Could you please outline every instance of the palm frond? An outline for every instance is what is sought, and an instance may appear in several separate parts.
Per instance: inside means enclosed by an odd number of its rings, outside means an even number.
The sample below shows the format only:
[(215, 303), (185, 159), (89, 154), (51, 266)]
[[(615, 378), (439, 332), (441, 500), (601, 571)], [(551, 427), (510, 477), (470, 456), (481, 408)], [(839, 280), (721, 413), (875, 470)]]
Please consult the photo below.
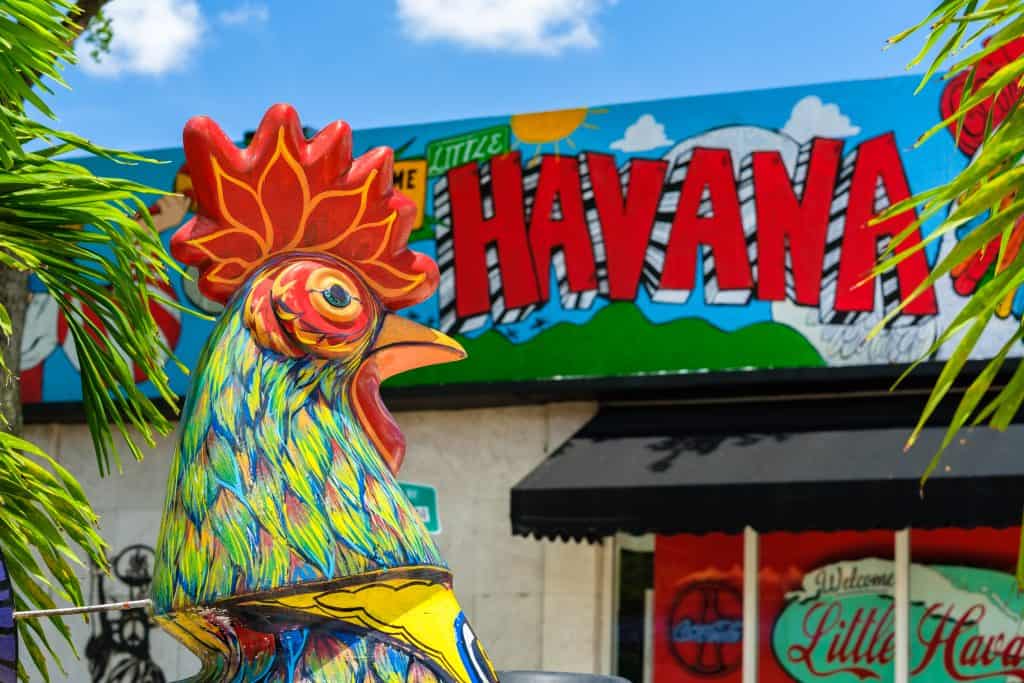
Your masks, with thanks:
[[(136, 458), (142, 458), (137, 439), (151, 444), (171, 426), (155, 402), (136, 386), (132, 365), (142, 371), (163, 401), (176, 402), (161, 360), (173, 355), (163, 342), (150, 310), (150, 283), (167, 283), (169, 269), (176, 268), (162, 246), (141, 195), (161, 192), (131, 181), (97, 177), (82, 166), (59, 158), (68, 152), (79, 151), (127, 164), (147, 163), (152, 160), (100, 146), (71, 133), (57, 130), (28, 116), (26, 104), (52, 118), (43, 96), (50, 91), (47, 82), (62, 85), (61, 68), (75, 61), (71, 43), (75, 33), (67, 17), (76, 8), (64, 0), (6, 0), (0, 7), (0, 267), (33, 273), (61, 308), (78, 355), (84, 406), (101, 474), (121, 465), (115, 443), (120, 440)], [(72, 566), (82, 563), (80, 553), (99, 566), (105, 566), (105, 545), (96, 530), (96, 516), (75, 478), (38, 447), (6, 430), (0, 432), (0, 547), (6, 557), (19, 608), (52, 608), (57, 601), (81, 604), (84, 595)], [(41, 675), (49, 681), (48, 662), (57, 660), (40, 622), (18, 622), (25, 648)], [(6, 340), (12, 332), (8, 313), (0, 305), (0, 333)], [(57, 617), (52, 625), (74, 650), (66, 624)], [(23, 666), (18, 675), (28, 681)]]
[[(1024, 0), (944, 0), (937, 9), (920, 23), (890, 39), (892, 44), (927, 31), (926, 43), (913, 63), (930, 62), (920, 87), (945, 68), (944, 78), (965, 77), (962, 97), (952, 113), (920, 137), (918, 146), (945, 128), (951, 130), (959, 144), (969, 116), (985, 115), (979, 146), (969, 165), (948, 182), (891, 207), (878, 221), (912, 208), (918, 211), (918, 219), (904, 234), (916, 231), (925, 220), (940, 216), (940, 224), (919, 244), (896, 253), (901, 240), (893, 240), (875, 273), (891, 268), (910, 253), (940, 239), (950, 239), (966, 225), (974, 225), (932, 271), (918, 291), (926, 290), (974, 255), (985, 252), (991, 259), (992, 278), (978, 289), (928, 353), (962, 333), (933, 390), (918, 423), (908, 441), (908, 448), (959, 378), (975, 345), (1024, 283), (1024, 250), (1020, 249), (1024, 228), (1024, 164), (1024, 113), (1021, 108), (1021, 95), (1024, 84), (1024, 55), (1004, 52), (1024, 36)], [(1024, 364), (1019, 362), (1008, 382), (991, 397), (996, 377), (1006, 368), (1011, 351), (1019, 350), (1024, 328), (1019, 328), (971, 382), (958, 403), (944, 439), (922, 477), (922, 487), (955, 436), (963, 427), (986, 423), (995, 429), (1005, 429), (1024, 403)], [(913, 299), (909, 297), (878, 326), (884, 326)], [(1018, 568), (1018, 580), (1024, 587), (1024, 554)], [(997, 99), (1001, 106), (999, 122), (993, 116)], [(978, 50), (977, 41), (984, 38), (985, 44)]]
[[(106, 546), (96, 531), (97, 519), (75, 478), (42, 450), (26, 440), (5, 432), (0, 433), (0, 544), (14, 589), (17, 609), (50, 609), (57, 606), (52, 593), (65, 603), (81, 604), (84, 597), (73, 567), (84, 565), (71, 545), (83, 548), (89, 560), (101, 567), (106, 567), (105, 552)], [(39, 643), (48, 654), (60, 666), (38, 623), (30, 620), (18, 621), (19, 636), (41, 674), (48, 680), (48, 665)], [(74, 649), (67, 627), (61, 619), (50, 619), (54, 627)], [(28, 676), (21, 670), (23, 681)]]

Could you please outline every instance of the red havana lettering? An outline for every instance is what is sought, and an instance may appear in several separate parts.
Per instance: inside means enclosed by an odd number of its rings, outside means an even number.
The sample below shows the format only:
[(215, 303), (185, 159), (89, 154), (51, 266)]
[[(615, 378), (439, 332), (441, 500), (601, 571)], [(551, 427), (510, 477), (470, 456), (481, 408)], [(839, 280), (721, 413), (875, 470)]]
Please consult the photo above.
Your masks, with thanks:
[[(679, 199), (659, 287), (666, 290), (690, 290), (694, 289), (695, 271), (699, 245), (706, 245), (712, 252), (722, 290), (749, 289), (753, 284), (749, 260), (746, 251), (741, 218), (730, 153), (726, 150), (696, 149), (693, 154), (686, 180)], [(711, 216), (702, 216), (699, 212), (706, 191), (710, 202)]]
[[(865, 285), (857, 286), (870, 272), (877, 262), (880, 240), (889, 239), (899, 234), (914, 221), (916, 213), (911, 209), (876, 225), (870, 225), (869, 221), (881, 212), (876, 195), (879, 184), (883, 185), (887, 199), (886, 206), (902, 201), (911, 195), (893, 134), (885, 134), (862, 143), (858, 149), (850, 188), (840, 264), (836, 309), (840, 311), (872, 311), (875, 304), (875, 288), (873, 277)], [(897, 266), (900, 300), (907, 300), (930, 273), (924, 251), (918, 251)], [(935, 315), (938, 311), (934, 290), (928, 289), (906, 306), (905, 312), (912, 315)], [(908, 250), (920, 242), (919, 232), (913, 232), (897, 249), (898, 254)]]
[(635, 300), (640, 280), (644, 259), (661, 192), (661, 186), (667, 167), (667, 161), (638, 159), (630, 162), (628, 189), (623, 190), (613, 156), (589, 153), (584, 155), (590, 174), (596, 210), (599, 217), (608, 269), (608, 294), (611, 299), (630, 301)]
[[(858, 317), (844, 314), (874, 311), (879, 301), (886, 312), (908, 299), (930, 273), (925, 253), (918, 251), (881, 276), (882, 284), (869, 277), (886, 242), (907, 228), (916, 217), (913, 208), (876, 225), (869, 222), (883, 210), (912, 194), (892, 133), (866, 140), (844, 157), (842, 140), (816, 139), (803, 148), (797, 171), (789, 170), (779, 150), (755, 151), (742, 160), (740, 176), (728, 149), (694, 148), (674, 160), (632, 159), (616, 169), (614, 156), (588, 152), (573, 156), (547, 155), (524, 170), (520, 153), (510, 153), (450, 170), (434, 189), (442, 283), (440, 294), (444, 330), (475, 329), (489, 316), (498, 323), (520, 320), (536, 306), (559, 294), (565, 306), (587, 308), (598, 292), (618, 301), (635, 300), (641, 283), (656, 301), (682, 303), (698, 285), (696, 270), (702, 268), (706, 302), (721, 305), (743, 304), (751, 294), (763, 301), (792, 300), (795, 304), (819, 308), (823, 320), (849, 325)], [(906, 305), (905, 314), (917, 317), (938, 314), (935, 290), (928, 288)], [(921, 242), (916, 230), (900, 247), (901, 251)], [(549, 292), (552, 269), (557, 275), (559, 293)]]
[[(575, 292), (597, 290), (596, 269), (592, 243), (584, 220), (582, 195), (578, 164), (574, 158), (547, 156), (542, 159), (539, 181), (530, 220), (529, 236), (536, 273), (541, 275), (550, 273), (553, 250), (562, 250), (570, 291)], [(549, 299), (549, 277), (539, 277), (537, 281), (541, 300)], [(557, 205), (560, 218), (552, 217)]]
[(842, 142), (837, 140), (816, 139), (813, 144), (807, 178), (802, 197), (797, 198), (780, 154), (776, 152), (755, 152), (752, 156), (758, 231), (757, 236), (759, 271), (757, 296), (763, 300), (782, 301), (785, 297), (785, 268), (787, 247), (791, 261), (796, 303), (812, 306), (818, 305), (820, 299), (822, 271), (829, 214), (834, 186), (842, 158)]
[(539, 301), (538, 291), (527, 239), (523, 210), (522, 167), (518, 152), (492, 158), (490, 165), (491, 181), (490, 216), (485, 215), (486, 210), (481, 192), (479, 172), (476, 164), (466, 165), (449, 171), (452, 209), (451, 217), (454, 236), (456, 304), (459, 316), (474, 315), (488, 311), (490, 307), (486, 248), (493, 244), (496, 250), (502, 288), (507, 306), (514, 309)]

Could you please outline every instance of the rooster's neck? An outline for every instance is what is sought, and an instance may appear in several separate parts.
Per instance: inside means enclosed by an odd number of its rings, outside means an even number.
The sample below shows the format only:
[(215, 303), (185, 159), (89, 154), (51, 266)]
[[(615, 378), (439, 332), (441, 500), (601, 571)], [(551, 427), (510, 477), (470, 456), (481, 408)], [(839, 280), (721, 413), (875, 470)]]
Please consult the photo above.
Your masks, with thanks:
[(290, 359), (257, 346), (235, 305), (224, 312), (201, 358), (184, 411), (179, 446), (171, 471), (166, 507), (158, 544), (158, 564), (154, 579), (154, 599), (158, 612), (207, 605), (235, 596), (384, 569), (421, 565), (444, 566), (436, 547), (353, 411), (350, 393), (352, 370), (320, 359)]

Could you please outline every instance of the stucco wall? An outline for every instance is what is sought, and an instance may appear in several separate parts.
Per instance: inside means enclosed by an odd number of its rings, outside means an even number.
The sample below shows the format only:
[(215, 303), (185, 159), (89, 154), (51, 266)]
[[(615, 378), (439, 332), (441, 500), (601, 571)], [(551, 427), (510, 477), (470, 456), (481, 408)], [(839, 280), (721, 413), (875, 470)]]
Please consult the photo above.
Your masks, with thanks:
[[(588, 672), (602, 671), (607, 658), (608, 604), (611, 583), (601, 546), (543, 542), (511, 536), (509, 520), (509, 489), (592, 415), (594, 407), (588, 403), (462, 411), (398, 413), (397, 418), (410, 444), (400, 479), (437, 487), (442, 530), (437, 540), (454, 573), (456, 594), (499, 669), (535, 668)], [(173, 442), (170, 438), (149, 451), (144, 462), (125, 461), (123, 475), (99, 478), (86, 427), (75, 425), (38, 425), (28, 427), (29, 437), (44, 445), (80, 478), (102, 519), (102, 532), (115, 552), (133, 543), (155, 544)], [(196, 672), (198, 661), (161, 632), (153, 631), (152, 655), (170, 682)], [(60, 647), (69, 676), (55, 680), (89, 681), (86, 660), (77, 661)], [(84, 652), (91, 628), (79, 618), (70, 619), (78, 651)]]

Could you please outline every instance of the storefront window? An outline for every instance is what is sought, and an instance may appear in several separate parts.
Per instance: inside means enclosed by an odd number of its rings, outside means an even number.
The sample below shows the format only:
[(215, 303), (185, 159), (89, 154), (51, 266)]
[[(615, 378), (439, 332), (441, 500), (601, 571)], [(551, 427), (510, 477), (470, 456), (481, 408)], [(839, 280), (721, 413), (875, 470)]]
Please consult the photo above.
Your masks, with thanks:
[(652, 678), (648, 653), (654, 641), (651, 635), (652, 616), (651, 612), (654, 589), (654, 557), (653, 538), (646, 542), (635, 540), (626, 547), (619, 547), (618, 564), (619, 589), (616, 619), (617, 629), (616, 667), (620, 675), (635, 683), (644, 683)]
[[(703, 681), (777, 683), (798, 682), (858, 683), (908, 680), (923, 683), (957, 680), (1024, 680), (1024, 597), (1013, 578), (1020, 529), (913, 530), (901, 547), (909, 546), (910, 560), (898, 567), (894, 551), (896, 535), (892, 531), (779, 533), (758, 535), (758, 580), (755, 588), (747, 585), (747, 596), (756, 594), (758, 632), (756, 678), (743, 677), (744, 536), (726, 534), (658, 536), (651, 553), (619, 549), (618, 673), (636, 683), (695, 683)], [(906, 615), (908, 651), (904, 677), (897, 674), (896, 614)], [(897, 588), (898, 576), (907, 577), (906, 593)]]

